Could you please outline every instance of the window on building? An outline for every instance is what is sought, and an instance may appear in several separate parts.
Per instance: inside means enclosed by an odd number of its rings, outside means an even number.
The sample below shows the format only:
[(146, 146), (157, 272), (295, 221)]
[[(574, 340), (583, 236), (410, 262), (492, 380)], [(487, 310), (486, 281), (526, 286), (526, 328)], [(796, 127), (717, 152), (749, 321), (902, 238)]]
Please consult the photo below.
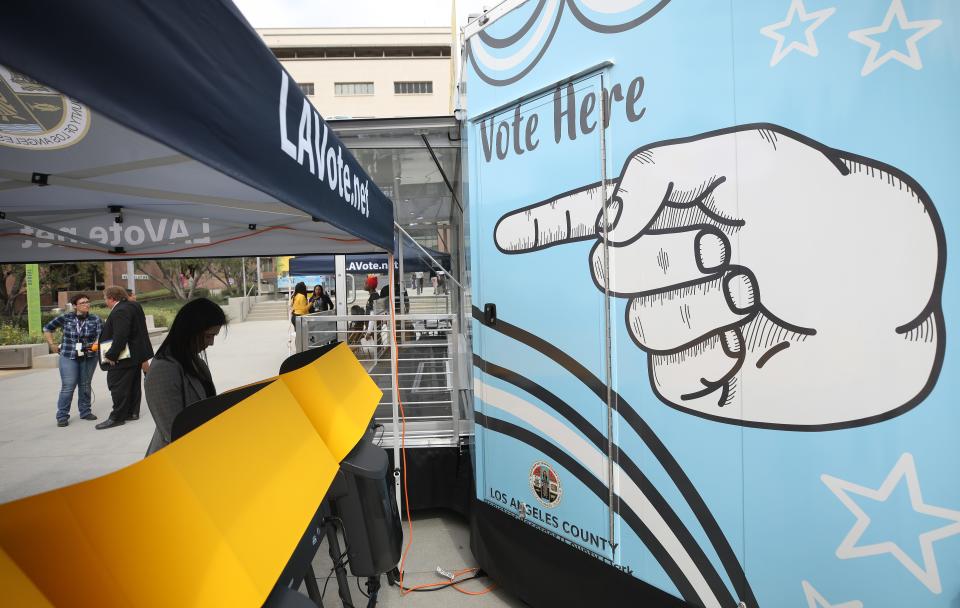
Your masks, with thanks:
[(370, 82), (340, 82), (335, 84), (335, 96), (349, 96), (374, 95), (374, 83)]
[(298, 85), (305, 96), (314, 96), (314, 83), (310, 82), (311, 83), (298, 83)]
[(432, 94), (433, 90), (433, 83), (430, 81), (414, 81), (412, 82), (394, 82), (394, 93), (400, 95), (427, 94)]
[(445, 46), (387, 47), (378, 46), (360, 47), (292, 47), (276, 48), (272, 49), (276, 57), (282, 59), (330, 59), (384, 57), (449, 57), (451, 53), (450, 45)]

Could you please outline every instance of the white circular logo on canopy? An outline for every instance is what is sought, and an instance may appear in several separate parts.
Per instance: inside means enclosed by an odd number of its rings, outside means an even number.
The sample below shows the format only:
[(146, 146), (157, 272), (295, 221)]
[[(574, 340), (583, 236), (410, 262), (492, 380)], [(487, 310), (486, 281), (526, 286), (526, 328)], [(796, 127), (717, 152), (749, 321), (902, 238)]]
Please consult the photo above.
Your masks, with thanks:
[(90, 110), (82, 104), (37, 81), (22, 73), (0, 66), (0, 146), (27, 149), (51, 150), (71, 146), (84, 138), (90, 125)]

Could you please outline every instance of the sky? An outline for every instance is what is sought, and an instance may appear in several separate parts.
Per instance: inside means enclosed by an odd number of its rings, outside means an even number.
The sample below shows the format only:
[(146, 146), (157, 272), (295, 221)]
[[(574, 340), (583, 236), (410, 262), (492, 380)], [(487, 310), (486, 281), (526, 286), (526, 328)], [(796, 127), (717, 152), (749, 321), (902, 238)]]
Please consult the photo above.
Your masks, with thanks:
[[(255, 28), (296, 27), (417, 26), (448, 26), (451, 21), (452, 0), (351, 0), (347, 1), (329, 0), (233, 0), (237, 6)], [(465, 25), (468, 14), (481, 12), (498, 4), (500, 0), (455, 0), (459, 27)]]

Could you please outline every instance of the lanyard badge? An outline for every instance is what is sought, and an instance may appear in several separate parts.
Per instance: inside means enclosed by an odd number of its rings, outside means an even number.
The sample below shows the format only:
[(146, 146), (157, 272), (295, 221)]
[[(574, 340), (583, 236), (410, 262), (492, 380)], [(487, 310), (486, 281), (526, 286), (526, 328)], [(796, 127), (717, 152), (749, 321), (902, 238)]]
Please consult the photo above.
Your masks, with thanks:
[(83, 345), (83, 335), (86, 325), (88, 319), (84, 319), (83, 323), (80, 322), (79, 318), (76, 318), (77, 339), (75, 346), (76, 355), (78, 358), (84, 356)]

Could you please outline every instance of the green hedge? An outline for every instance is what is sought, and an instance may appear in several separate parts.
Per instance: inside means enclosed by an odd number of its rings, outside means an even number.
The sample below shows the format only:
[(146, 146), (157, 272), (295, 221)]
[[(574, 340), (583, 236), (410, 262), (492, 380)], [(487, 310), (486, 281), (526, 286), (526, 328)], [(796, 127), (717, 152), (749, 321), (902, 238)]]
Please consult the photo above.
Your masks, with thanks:
[(26, 329), (16, 324), (5, 321), (0, 321), (0, 345), (25, 344), (37, 344), (45, 342), (43, 336), (31, 337)]

